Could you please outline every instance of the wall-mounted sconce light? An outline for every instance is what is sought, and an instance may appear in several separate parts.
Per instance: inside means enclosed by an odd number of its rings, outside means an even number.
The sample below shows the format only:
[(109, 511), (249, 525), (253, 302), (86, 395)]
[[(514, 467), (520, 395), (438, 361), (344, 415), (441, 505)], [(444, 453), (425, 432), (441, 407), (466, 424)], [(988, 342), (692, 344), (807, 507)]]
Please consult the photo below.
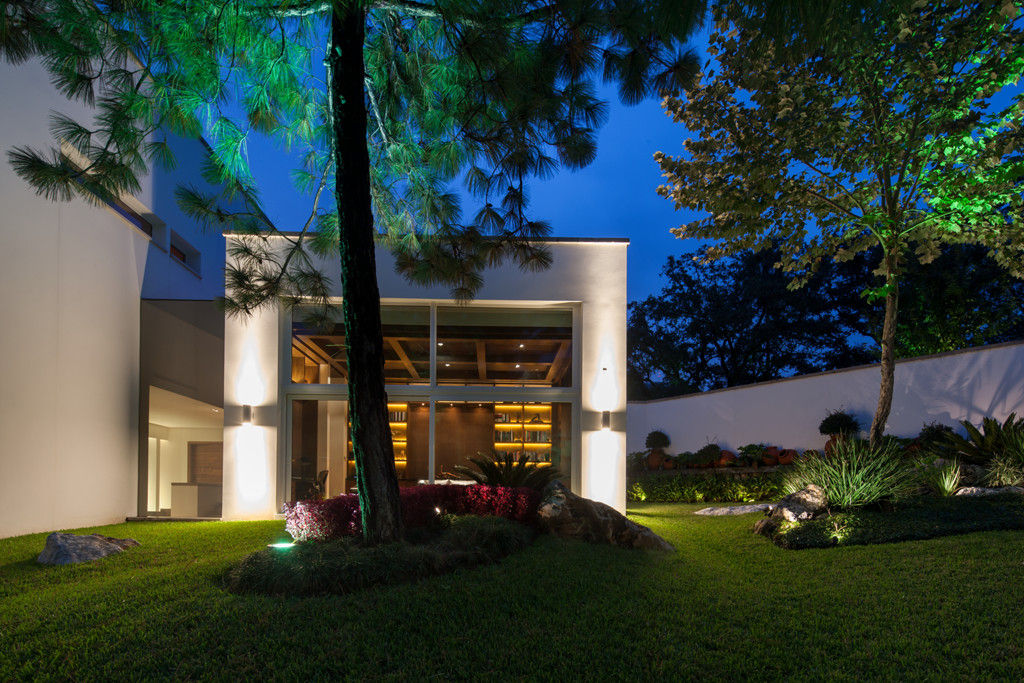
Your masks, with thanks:
[(251, 425), (253, 421), (253, 409), (252, 405), (246, 404), (242, 406), (242, 415), (241, 420), (242, 424), (247, 425)]
[(604, 431), (610, 431), (610, 411), (606, 411), (601, 412), (601, 429)]

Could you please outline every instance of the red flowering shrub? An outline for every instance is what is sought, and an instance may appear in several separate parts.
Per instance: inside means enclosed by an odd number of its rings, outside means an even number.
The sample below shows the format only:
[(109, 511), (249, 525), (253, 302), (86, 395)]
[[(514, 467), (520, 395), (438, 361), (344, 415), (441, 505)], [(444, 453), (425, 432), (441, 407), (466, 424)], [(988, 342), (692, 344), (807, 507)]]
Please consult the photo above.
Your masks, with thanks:
[[(400, 489), (400, 501), (403, 519), (407, 528), (425, 527), (438, 517), (439, 512), (460, 515), (497, 516), (524, 523), (532, 523), (541, 496), (535, 489), (479, 485), (467, 486), (434, 484)], [(346, 494), (324, 500), (301, 501), (285, 504), (286, 531), (297, 541), (326, 540), (360, 534), (361, 520), (357, 494)]]

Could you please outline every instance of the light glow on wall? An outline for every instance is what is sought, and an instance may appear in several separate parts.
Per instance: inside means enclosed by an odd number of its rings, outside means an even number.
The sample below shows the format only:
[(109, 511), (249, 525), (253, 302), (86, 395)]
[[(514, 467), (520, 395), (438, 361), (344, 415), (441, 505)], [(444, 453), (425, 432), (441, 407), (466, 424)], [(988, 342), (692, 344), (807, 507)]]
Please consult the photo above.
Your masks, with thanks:
[(624, 507), (624, 494), (625, 493), (623, 435), (612, 431), (603, 430), (592, 432), (588, 436), (588, 448), (585, 466), (584, 497), (604, 503), (622, 512)]
[(234, 446), (235, 454), (235, 492), (237, 500), (246, 507), (264, 507), (270, 493), (270, 475), (268, 468), (267, 438), (265, 429), (251, 424), (238, 426)]
[(606, 344), (600, 355), (600, 361), (590, 397), (593, 409), (600, 411), (612, 411), (619, 408), (620, 396), (620, 389), (618, 385), (615, 359), (610, 346)]
[(262, 404), (266, 396), (266, 383), (259, 365), (255, 341), (251, 338), (246, 341), (238, 369), (235, 386), (236, 394), (236, 401), (241, 404), (256, 405)]

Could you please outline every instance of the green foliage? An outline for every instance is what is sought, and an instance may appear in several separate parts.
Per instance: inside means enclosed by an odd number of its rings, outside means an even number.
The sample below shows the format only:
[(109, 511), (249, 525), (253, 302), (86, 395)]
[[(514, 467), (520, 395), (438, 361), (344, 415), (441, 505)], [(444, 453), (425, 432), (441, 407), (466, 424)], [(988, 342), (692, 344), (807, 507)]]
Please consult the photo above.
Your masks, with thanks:
[(532, 488), (539, 491), (551, 482), (560, 479), (562, 475), (556, 468), (547, 466), (541, 467), (534, 463), (529, 462), (527, 454), (523, 453), (516, 458), (511, 454), (493, 454), (489, 457), (481, 455), (467, 458), (477, 469), (455, 464), (453, 471), (480, 484), (495, 486)]
[(837, 410), (829, 412), (819, 425), (819, 432), (824, 435), (832, 435), (851, 436), (857, 434), (862, 429), (859, 421), (850, 414), (844, 411)]
[(917, 444), (922, 450), (929, 451), (945, 448), (949, 440), (955, 433), (952, 427), (936, 422), (933, 422), (924, 424), (916, 439)]
[[(898, 319), (898, 293), (905, 262), (913, 257), (925, 263), (936, 259), (943, 243), (983, 244), (995, 262), (1015, 276), (1024, 276), (1024, 231), (1013, 228), (1024, 219), (1024, 202), (1019, 185), (1024, 162), (1015, 145), (1024, 119), (1023, 94), (1016, 90), (996, 106), (994, 96), (1015, 84), (1024, 73), (1024, 35), (1016, 3), (942, 1), (920, 2), (894, 12), (864, 12), (858, 23), (860, 39), (829, 41), (812, 55), (790, 60), (788, 48), (800, 31), (767, 38), (759, 33), (766, 3), (716, 3), (708, 53), (712, 58), (695, 86), (662, 101), (667, 113), (688, 130), (684, 153), (674, 157), (660, 152), (655, 156), (667, 181), (657, 191), (679, 208), (700, 217), (672, 231), (680, 238), (705, 241), (704, 262), (749, 250), (779, 249), (778, 267), (794, 275), (797, 287), (829, 260), (846, 261), (875, 247), (879, 280), (864, 294), (885, 299), (886, 321), (879, 340), (884, 371), (893, 367)], [(891, 404), (892, 375), (883, 371), (878, 409), (871, 430), (873, 440), (881, 436)]]
[(916, 471), (920, 484), (925, 491), (934, 495), (945, 497), (953, 496), (960, 487), (963, 477), (962, 467), (957, 459), (937, 461), (934, 457), (926, 456), (915, 462)]
[(654, 430), (648, 434), (645, 440), (645, 446), (652, 449), (656, 448), (661, 449), (667, 448), (670, 444), (670, 440), (667, 434), (658, 430)]
[(848, 439), (835, 444), (829, 456), (805, 453), (785, 475), (784, 488), (787, 493), (797, 491), (811, 484), (821, 487), (825, 493), (830, 508), (849, 509), (883, 501), (901, 499), (914, 490), (913, 469), (890, 444), (874, 447), (863, 441)]
[(1024, 486), (1024, 429), (1005, 435), (1002, 451), (993, 458), (988, 466), (987, 483), (993, 486)]
[(706, 475), (693, 475), (681, 474), (669, 477), (662, 475), (650, 475), (640, 478), (629, 487), (627, 494), (629, 500), (637, 502), (672, 502), (695, 503), (742, 502), (747, 503), (777, 499), (782, 494), (781, 479), (775, 472), (742, 476), (718, 474)]
[(721, 455), (722, 450), (720, 446), (712, 443), (704, 446), (695, 453), (693, 461), (698, 464), (704, 464), (717, 462)]
[(966, 437), (955, 434), (948, 435), (946, 442), (947, 447), (965, 461), (974, 464), (983, 465), (1003, 454), (1010, 443), (1015, 442), (1015, 438), (1024, 431), (1024, 419), (1018, 419), (1015, 413), (1011, 413), (1002, 423), (991, 417), (983, 418), (981, 428), (976, 427), (968, 421), (960, 422), (967, 433)]
[(770, 538), (774, 543), (786, 549), (824, 548), (835, 546), (864, 545), (919, 540), (974, 532), (1010, 529), (1024, 529), (1024, 501), (1020, 496), (1008, 495), (982, 499), (962, 497), (919, 499), (890, 511), (863, 509), (829, 514), (804, 522), (784, 525)]
[(527, 546), (534, 533), (525, 526), (502, 518), (465, 516), (453, 518), (449, 527), (428, 543), (418, 544), (399, 542), (367, 547), (352, 539), (314, 543), (299, 543), (287, 549), (267, 548), (251, 554), (227, 572), (225, 582), (227, 589), (236, 593), (306, 596), (325, 594), (343, 594), (364, 590), (374, 586), (410, 582), (462, 568), (496, 561)]

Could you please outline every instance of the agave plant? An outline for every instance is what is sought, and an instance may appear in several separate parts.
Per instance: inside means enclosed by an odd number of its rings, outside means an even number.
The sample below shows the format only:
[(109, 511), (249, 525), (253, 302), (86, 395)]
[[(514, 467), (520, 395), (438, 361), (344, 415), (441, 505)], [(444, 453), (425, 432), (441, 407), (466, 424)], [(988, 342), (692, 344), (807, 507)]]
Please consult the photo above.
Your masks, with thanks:
[(959, 488), (963, 477), (962, 467), (959, 461), (955, 459), (940, 462), (927, 455), (916, 462), (917, 471), (923, 486), (929, 493), (945, 497), (953, 496)]
[(515, 460), (511, 454), (485, 456), (478, 453), (477, 457), (467, 458), (477, 469), (457, 464), (452, 468), (457, 474), (467, 477), (478, 483), (492, 486), (523, 487), (541, 490), (549, 483), (562, 477), (561, 473), (554, 467), (542, 467), (528, 461), (526, 454), (522, 454)]
[(986, 464), (1004, 453), (1015, 439), (1024, 433), (1024, 419), (1018, 419), (1015, 413), (1011, 413), (1004, 422), (988, 417), (984, 418), (980, 429), (967, 421), (960, 422), (967, 433), (966, 437), (954, 434), (947, 437), (947, 445), (961, 459), (973, 464)]

